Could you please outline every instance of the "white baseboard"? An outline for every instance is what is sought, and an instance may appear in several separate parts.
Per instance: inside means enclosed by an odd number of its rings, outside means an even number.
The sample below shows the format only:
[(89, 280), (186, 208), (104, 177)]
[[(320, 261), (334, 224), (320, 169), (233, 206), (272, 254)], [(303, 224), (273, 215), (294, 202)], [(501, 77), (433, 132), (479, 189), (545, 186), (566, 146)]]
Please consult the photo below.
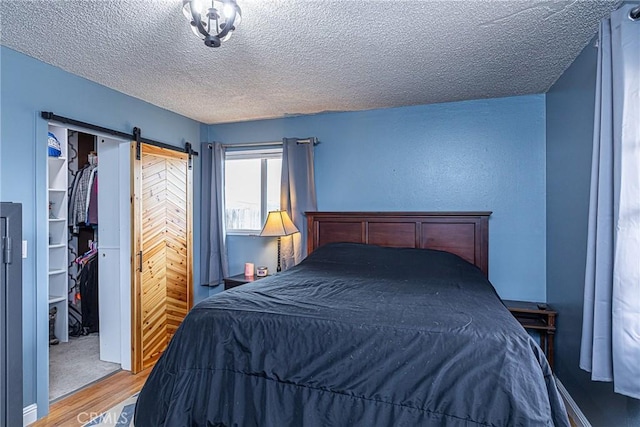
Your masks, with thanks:
[(556, 384), (559, 392), (564, 400), (567, 411), (569, 415), (578, 427), (592, 427), (590, 423), (586, 417), (580, 409), (567, 390), (556, 376), (555, 378)]
[(34, 423), (37, 419), (37, 404), (32, 404), (22, 409), (24, 410), (23, 411), (23, 426), (27, 426), (30, 424)]

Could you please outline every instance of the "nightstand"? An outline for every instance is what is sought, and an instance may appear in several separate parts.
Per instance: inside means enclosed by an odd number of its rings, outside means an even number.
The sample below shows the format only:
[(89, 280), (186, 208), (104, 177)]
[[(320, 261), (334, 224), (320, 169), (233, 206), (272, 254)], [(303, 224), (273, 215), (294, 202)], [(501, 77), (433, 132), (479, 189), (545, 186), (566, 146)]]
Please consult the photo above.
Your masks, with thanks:
[(263, 278), (263, 277), (254, 276), (252, 277), (246, 276), (243, 274), (240, 274), (225, 278), (224, 279), (224, 289), (227, 290), (248, 283), (250, 283)]
[(503, 300), (504, 304), (525, 329), (534, 330), (538, 332), (540, 336), (540, 346), (544, 352), (551, 368), (553, 369), (554, 336), (556, 328), (555, 323), (557, 312), (553, 310), (545, 303), (526, 302), (522, 301)]

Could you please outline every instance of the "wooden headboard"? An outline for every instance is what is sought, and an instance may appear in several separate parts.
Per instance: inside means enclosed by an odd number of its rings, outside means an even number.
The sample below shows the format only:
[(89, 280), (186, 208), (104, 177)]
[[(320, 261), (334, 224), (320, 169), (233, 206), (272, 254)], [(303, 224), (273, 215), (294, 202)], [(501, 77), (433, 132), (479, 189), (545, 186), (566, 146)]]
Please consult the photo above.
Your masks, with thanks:
[(488, 219), (492, 212), (306, 212), (308, 229), (307, 237), (308, 253), (323, 245), (334, 242), (344, 242), (361, 243), (392, 247), (424, 248), (441, 250), (453, 253), (474, 264), (488, 276)]

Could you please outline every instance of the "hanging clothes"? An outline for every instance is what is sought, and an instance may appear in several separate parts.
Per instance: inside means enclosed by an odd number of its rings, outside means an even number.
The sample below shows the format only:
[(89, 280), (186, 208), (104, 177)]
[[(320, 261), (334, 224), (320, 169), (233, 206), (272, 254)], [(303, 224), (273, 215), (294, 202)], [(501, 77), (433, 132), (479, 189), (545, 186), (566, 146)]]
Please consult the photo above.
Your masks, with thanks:
[(93, 177), (89, 193), (87, 200), (87, 211), (86, 224), (92, 226), (97, 226), (98, 222), (98, 172), (96, 167), (93, 172)]
[(83, 257), (81, 270), (78, 277), (78, 281), (80, 290), (80, 296), (82, 320), (82, 326), (88, 333), (99, 332), (98, 297), (98, 262), (97, 251), (89, 255)]
[(71, 196), (69, 199), (69, 224), (73, 229), (73, 233), (79, 233), (79, 226), (87, 224), (87, 215), (93, 181), (98, 167), (90, 164), (78, 171), (73, 182)]
[(85, 265), (95, 256), (97, 255), (98, 250), (97, 243), (95, 242), (90, 242), (90, 250), (85, 253), (77, 258), (76, 258), (75, 262), (83, 267)]
[(82, 255), (78, 257), (74, 260), (74, 263), (79, 265), (77, 270), (74, 275), (75, 278), (73, 286), (71, 286), (69, 290), (69, 294), (73, 297), (69, 299), (71, 300), (73, 304), (80, 304), (81, 300), (81, 296), (80, 281), (79, 276), (85, 265), (90, 261), (97, 255), (98, 251), (96, 242), (89, 242), (90, 249)]

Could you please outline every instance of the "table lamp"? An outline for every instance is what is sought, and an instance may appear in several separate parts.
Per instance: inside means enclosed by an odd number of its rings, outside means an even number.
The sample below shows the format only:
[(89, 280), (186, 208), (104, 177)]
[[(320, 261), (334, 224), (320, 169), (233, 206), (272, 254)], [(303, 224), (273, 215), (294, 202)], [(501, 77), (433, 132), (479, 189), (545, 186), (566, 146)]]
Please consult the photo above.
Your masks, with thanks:
[(293, 234), (299, 232), (299, 231), (290, 218), (286, 211), (270, 211), (260, 234), (263, 237), (278, 237), (277, 244), (277, 272), (281, 272), (281, 264), (280, 260), (281, 248), (281, 237)]

